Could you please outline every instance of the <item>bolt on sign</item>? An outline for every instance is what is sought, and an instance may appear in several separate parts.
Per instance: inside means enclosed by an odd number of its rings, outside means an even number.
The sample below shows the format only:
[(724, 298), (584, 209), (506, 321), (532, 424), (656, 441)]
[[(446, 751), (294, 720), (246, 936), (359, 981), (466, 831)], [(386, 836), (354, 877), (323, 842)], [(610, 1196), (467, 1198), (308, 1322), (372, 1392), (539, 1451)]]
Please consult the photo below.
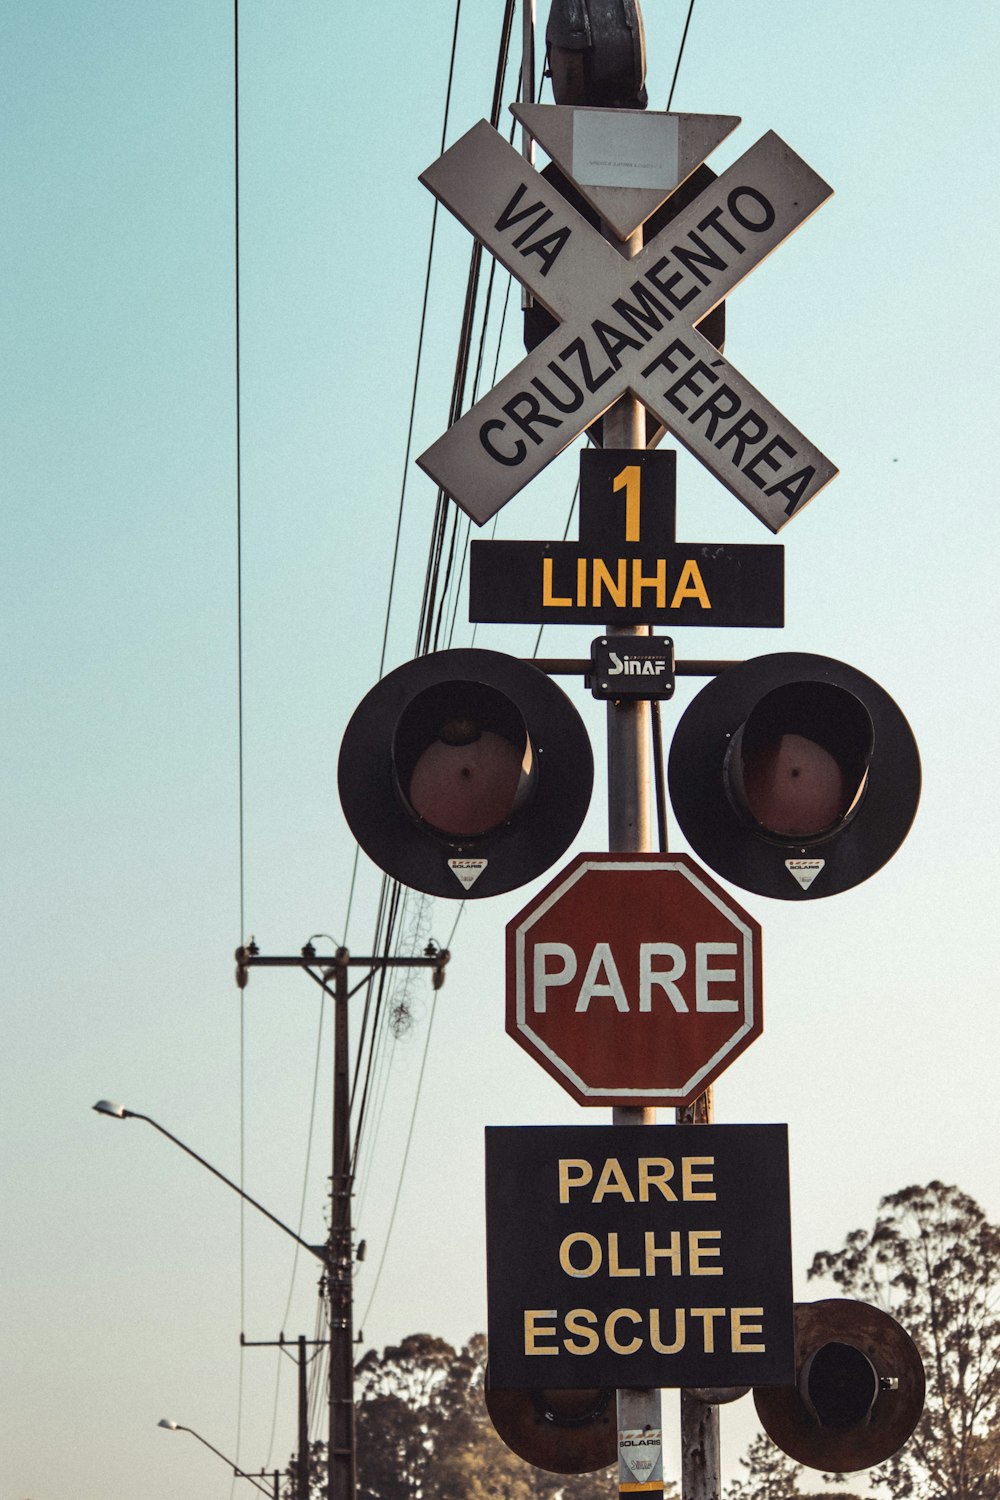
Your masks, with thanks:
[(506, 927), (506, 1029), (580, 1104), (649, 1106), (690, 1104), (762, 1031), (761, 926), (685, 854), (582, 854), (577, 855)]
[(784, 1385), (795, 1379), (786, 1126), (776, 1125), (491, 1127), (486, 1130), (487, 1267), (490, 1380), (494, 1388), (700, 1387)]
[[(420, 176), (425, 184), (559, 322), (559, 326), (416, 461), (479, 524), (489, 519), (619, 397), (629, 392), (775, 533), (833, 478), (837, 470), (694, 326), (831, 195), (832, 189), (773, 132), (766, 133), (629, 260), (593, 227), (485, 121), (481, 121)], [(601, 111), (600, 126), (613, 146), (616, 111)]]
[(773, 544), (676, 543), (676, 452), (649, 450), (584, 451), (580, 455), (579, 542), (472, 540), (470, 551), (469, 619), (474, 622), (665, 624), (673, 626), (781, 627), (784, 622), (784, 547)]

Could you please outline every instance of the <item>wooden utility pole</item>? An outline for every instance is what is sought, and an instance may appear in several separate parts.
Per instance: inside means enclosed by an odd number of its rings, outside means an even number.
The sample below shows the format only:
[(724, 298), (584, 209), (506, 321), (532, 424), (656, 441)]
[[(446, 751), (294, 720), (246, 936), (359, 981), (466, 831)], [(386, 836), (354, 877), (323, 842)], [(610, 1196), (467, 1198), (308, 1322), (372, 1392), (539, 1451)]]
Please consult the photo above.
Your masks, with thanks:
[[(308, 1428), (307, 1346), (317, 1341), (308, 1341), (304, 1335), (299, 1335), (296, 1341), (297, 1379), (297, 1455), (295, 1467), (295, 1500), (310, 1500), (310, 1462)], [(286, 1351), (291, 1341), (285, 1339), (283, 1335), (277, 1340), (249, 1340), (241, 1333), (240, 1344), (244, 1347), (276, 1347)]]
[[(333, 1114), (330, 1227), (325, 1249), (316, 1249), (326, 1264), (322, 1285), (328, 1308), (329, 1332), (329, 1403), (327, 1500), (357, 1500), (356, 1430), (353, 1383), (354, 1362), (353, 1309), (353, 1231), (351, 1202), (353, 1187), (350, 1117), (351, 1104), (348, 1005), (352, 994), (383, 968), (433, 968), (433, 986), (440, 989), (450, 954), (430, 944), (422, 957), (352, 956), (344, 946), (328, 957), (318, 955), (310, 942), (295, 956), (263, 956), (252, 940), (236, 953), (238, 982), (242, 988), (250, 967), (294, 967), (302, 970), (334, 998)], [(302, 1483), (302, 1427), (306, 1401), (300, 1379), (299, 1404), (300, 1428), (300, 1492)], [(351, 990), (348, 986), (348, 970), (354, 966), (368, 970)], [(300, 1351), (300, 1371), (305, 1365)]]
[(330, 1229), (328, 1243), (327, 1286), (330, 1343), (329, 1378), (328, 1500), (354, 1500), (356, 1493), (356, 1435), (353, 1390), (353, 1256), (351, 1200), (352, 1195), (348, 1013), (348, 951), (341, 947), (336, 954), (334, 972), (334, 1074)]

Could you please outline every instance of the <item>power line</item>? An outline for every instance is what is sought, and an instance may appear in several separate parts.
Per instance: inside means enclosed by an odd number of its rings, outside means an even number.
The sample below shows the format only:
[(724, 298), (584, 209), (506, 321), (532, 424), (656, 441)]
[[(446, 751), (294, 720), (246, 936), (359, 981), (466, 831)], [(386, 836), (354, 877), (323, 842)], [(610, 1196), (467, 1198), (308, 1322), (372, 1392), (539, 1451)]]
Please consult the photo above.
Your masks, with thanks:
[(382, 1250), (375, 1277), (365, 1310), (360, 1320), (361, 1326), (366, 1321), (375, 1297), (385, 1262), (398, 1208), (413, 1136), (418, 1105), (420, 1098), (435, 1016), (438, 991), (434, 991), (432, 1004), (415, 1096), (410, 1118), (405, 1146), (388, 1226), (383, 1241)]
[[(418, 654), (437, 648), (446, 606), (445, 599), (454, 563), (458, 525), (457, 508), (453, 508), (448, 560), (435, 625), (431, 625), (439, 589), (438, 581), (448, 521), (449, 497), (439, 487), (426, 573), (417, 648)], [(476, 239), (471, 252), (448, 418), (449, 427), (458, 420), (464, 405), (475, 310), (482, 264), (482, 246)], [(514, 0), (507, 0), (501, 31), (490, 116), (490, 122), (495, 129), (499, 122), (514, 14)]]
[[(378, 673), (380, 679), (384, 668), (401, 533), (403, 511), (410, 463), (418, 386), (421, 369), (431, 273), (436, 233), (438, 206), (436, 198), (433, 207), (413, 381), (402, 477), (388, 595)], [(442, 128), (440, 153), (444, 153), (450, 109), (461, 5), (461, 0), (457, 0), (456, 4)]]
[[(239, 0), (233, 2), (233, 123), (235, 379), (236, 559), (237, 651), (238, 825), (239, 891), (239, 944), (245, 941), (244, 752), (242, 604), (241, 368), (240, 351), (240, 185)], [(239, 1089), (240, 1185), (242, 1190), (245, 1177), (245, 993), (241, 988), (239, 1023)], [(240, 1324), (246, 1327), (246, 1249), (245, 1202), (240, 1200)], [(239, 1357), (237, 1399), (236, 1461), (239, 1466), (242, 1427), (244, 1384), (244, 1350), (241, 1343)], [(229, 1495), (235, 1491), (235, 1472)]]
[(692, 16), (695, 0), (690, 0), (688, 11), (679, 49), (672, 82), (668, 97), (666, 108), (669, 113), (673, 97), (677, 81), (682, 58)]
[[(237, 701), (240, 943), (246, 938), (243, 646), (242, 624), (243, 608), (240, 371), (239, 7), (234, 0), (234, 180), (236, 387), (236, 441)], [(358, 1111), (354, 1161), (363, 1142), (367, 1153), (369, 1133), (365, 1128), (373, 1075), (384, 1056), (396, 988), (385, 984), (383, 971), (379, 984), (369, 989), (356, 1059), (351, 1103)], [(437, 212), (434, 204), (400, 501), (378, 676), (384, 672), (423, 349)], [(460, 352), (453, 392), (453, 407), (456, 417), (464, 399), (480, 273), (481, 252), (470, 272)], [(376, 931), (382, 940), (373, 944), (372, 953), (391, 951), (409, 899), (396, 884), (384, 880)], [(432, 1006), (403, 1159), (380, 1269), (392, 1230), (413, 1135), (434, 1021)], [(246, 1035), (244, 998), (241, 992), (240, 1027), (240, 1181), (244, 1180), (246, 1151)], [(458, 520), (453, 520), (447, 572), (441, 590), (435, 637), (440, 633), (458, 550), (463, 561), (451, 587), (457, 591), (464, 568), (465, 549), (457, 549)], [(321, 1005), (299, 1227), (303, 1224), (314, 1126), (319, 1060), (322, 1053), (323, 1009)], [(494, 92), (494, 116), (498, 117), (508, 55), (514, 0), (508, 0)], [(445, 150), (455, 67), (461, 0), (457, 0), (440, 150)], [(430, 598), (435, 599), (445, 534), (447, 501), (441, 496)], [(481, 375), (495, 269), (491, 268), (473, 389), (477, 388)], [(245, 1324), (246, 1308), (245, 1226), (241, 1207), (240, 1284), (240, 1321)], [(244, 1400), (243, 1350), (241, 1346), (238, 1406), (237, 1454), (239, 1450)], [(356, 848), (346, 915), (349, 921), (354, 896), (359, 854)], [(313, 1388), (321, 1398), (324, 1380), (316, 1365), (312, 1371)], [(293, 1265), (284, 1321), (291, 1306), (298, 1260)], [(279, 1360), (272, 1427), (273, 1446), (281, 1370)], [(327, 1309), (317, 1307), (317, 1327), (322, 1322)]]

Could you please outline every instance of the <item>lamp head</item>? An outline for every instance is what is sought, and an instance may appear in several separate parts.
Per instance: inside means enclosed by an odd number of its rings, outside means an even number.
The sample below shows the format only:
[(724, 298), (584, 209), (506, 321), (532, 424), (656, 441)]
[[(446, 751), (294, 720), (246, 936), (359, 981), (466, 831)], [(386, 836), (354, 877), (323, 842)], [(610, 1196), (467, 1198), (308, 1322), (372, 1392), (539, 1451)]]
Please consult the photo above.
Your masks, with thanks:
[(170, 1419), (163, 1418), (158, 1421), (158, 1427), (173, 1431), (180, 1430), (179, 1424)]
[[(126, 1118), (129, 1112), (119, 1104), (109, 1100), (101, 1099), (91, 1107), (93, 1110), (99, 1113), (121, 1119)], [(159, 1425), (167, 1425), (163, 1423)]]

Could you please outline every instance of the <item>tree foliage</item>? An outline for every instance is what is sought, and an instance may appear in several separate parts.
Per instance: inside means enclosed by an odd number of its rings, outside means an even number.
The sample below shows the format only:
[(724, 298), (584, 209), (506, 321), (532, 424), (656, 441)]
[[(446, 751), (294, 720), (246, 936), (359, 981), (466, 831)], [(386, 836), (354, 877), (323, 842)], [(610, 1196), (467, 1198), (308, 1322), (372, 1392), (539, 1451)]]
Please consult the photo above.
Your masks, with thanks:
[(725, 1500), (859, 1500), (858, 1496), (839, 1490), (825, 1494), (805, 1493), (799, 1489), (799, 1482), (806, 1471), (796, 1462), (779, 1449), (765, 1433), (761, 1432), (751, 1442), (739, 1464), (747, 1471), (745, 1476), (732, 1482), (725, 1490)]
[(801, 1467), (776, 1447), (763, 1432), (753, 1439), (740, 1463), (747, 1472), (745, 1477), (735, 1480), (726, 1488), (726, 1500), (788, 1500), (799, 1495), (797, 1482)]
[(817, 1253), (808, 1275), (831, 1278), (848, 1295), (878, 1305), (895, 1316), (917, 1344), (926, 1368), (927, 1394), (924, 1411), (912, 1440), (891, 1460), (870, 1473), (871, 1483), (884, 1487), (897, 1500), (1000, 1500), (1000, 1227), (989, 1224), (977, 1203), (958, 1189), (935, 1181), (925, 1186), (911, 1186), (881, 1199), (873, 1230), (853, 1230), (840, 1250)]
[[(875, 1304), (896, 1316), (921, 1351), (927, 1375), (927, 1400), (915, 1435), (900, 1453), (865, 1477), (896, 1500), (1000, 1500), (1000, 1229), (988, 1223), (977, 1203), (958, 1189), (934, 1181), (925, 1187), (908, 1187), (881, 1200), (873, 1229), (853, 1231), (839, 1250), (817, 1253), (808, 1275), (832, 1279), (845, 1295)], [(415, 1334), (379, 1353), (370, 1349), (356, 1367), (359, 1500), (569, 1500), (606, 1500), (616, 1487), (613, 1469), (583, 1476), (558, 1476), (525, 1464), (506, 1447), (490, 1423), (483, 1398), (487, 1340), (478, 1334), (459, 1351), (430, 1334)], [(804, 1471), (760, 1433), (741, 1462), (747, 1474), (726, 1489), (726, 1500), (821, 1500), (817, 1474), (807, 1492), (802, 1489)], [(325, 1445), (316, 1442), (310, 1450), (313, 1500), (323, 1500), (326, 1480)], [(842, 1490), (827, 1490), (825, 1500), (857, 1500)], [(296, 1493), (290, 1479), (287, 1500)]]

